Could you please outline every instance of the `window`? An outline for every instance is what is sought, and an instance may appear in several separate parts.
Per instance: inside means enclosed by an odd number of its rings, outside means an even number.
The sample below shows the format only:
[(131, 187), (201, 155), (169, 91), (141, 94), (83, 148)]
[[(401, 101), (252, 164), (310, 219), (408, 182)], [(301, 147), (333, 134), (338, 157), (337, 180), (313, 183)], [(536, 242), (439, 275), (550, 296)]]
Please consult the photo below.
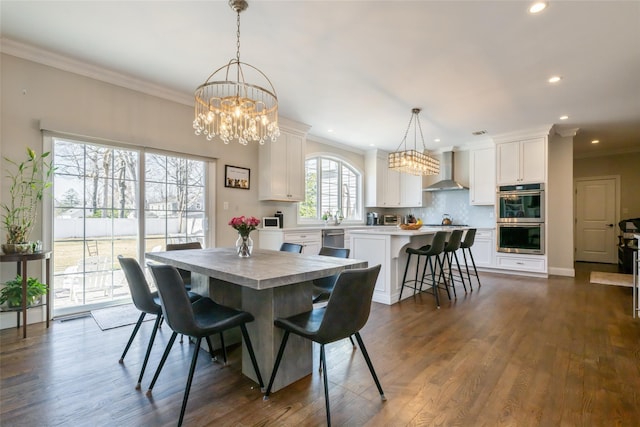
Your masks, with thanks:
[(339, 210), (345, 221), (362, 221), (362, 181), (361, 174), (350, 164), (337, 158), (321, 156), (307, 158), (305, 165), (305, 201), (299, 204), (299, 218), (303, 221), (320, 221), (325, 213), (335, 214)]
[(56, 138), (52, 138), (53, 163), (56, 168), (53, 179), (53, 294), (55, 311), (62, 314), (90, 309), (130, 298), (129, 289), (117, 259), (118, 254), (139, 259), (146, 252), (165, 249), (166, 243), (196, 241), (205, 242), (205, 203), (207, 161), (149, 152), (135, 149)]

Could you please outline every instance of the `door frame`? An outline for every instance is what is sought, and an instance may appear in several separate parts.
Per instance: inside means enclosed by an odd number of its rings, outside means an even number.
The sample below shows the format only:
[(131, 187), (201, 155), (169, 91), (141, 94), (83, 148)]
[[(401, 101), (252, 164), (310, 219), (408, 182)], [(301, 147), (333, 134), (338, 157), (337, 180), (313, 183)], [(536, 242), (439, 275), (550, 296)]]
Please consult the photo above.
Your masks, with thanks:
[[(614, 216), (615, 214), (614, 223), (614, 228), (617, 227), (620, 220), (620, 205), (621, 179), (620, 175), (605, 175), (601, 176), (591, 176), (574, 178), (573, 186), (574, 201), (573, 205), (574, 211), (574, 260), (578, 252), (577, 243), (578, 239), (577, 234), (578, 233), (577, 226), (578, 221), (577, 214), (577, 186), (578, 182), (605, 180), (613, 179), (615, 182), (615, 197)], [(617, 261), (617, 253), (616, 255), (616, 259)]]

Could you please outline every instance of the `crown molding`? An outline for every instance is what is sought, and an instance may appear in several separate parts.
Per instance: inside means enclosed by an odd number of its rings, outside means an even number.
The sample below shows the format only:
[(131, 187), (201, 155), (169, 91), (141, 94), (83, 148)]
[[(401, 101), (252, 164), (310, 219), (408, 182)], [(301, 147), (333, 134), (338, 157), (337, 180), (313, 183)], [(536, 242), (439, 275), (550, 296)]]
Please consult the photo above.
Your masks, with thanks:
[(548, 137), (554, 125), (544, 125), (537, 128), (522, 130), (495, 135), (492, 138), (495, 143), (510, 142), (514, 141), (540, 137)]
[(3, 37), (0, 41), (0, 52), (33, 62), (100, 81), (178, 103), (189, 106), (194, 106), (193, 96), (158, 85), (101, 67), (90, 64), (27, 44)]

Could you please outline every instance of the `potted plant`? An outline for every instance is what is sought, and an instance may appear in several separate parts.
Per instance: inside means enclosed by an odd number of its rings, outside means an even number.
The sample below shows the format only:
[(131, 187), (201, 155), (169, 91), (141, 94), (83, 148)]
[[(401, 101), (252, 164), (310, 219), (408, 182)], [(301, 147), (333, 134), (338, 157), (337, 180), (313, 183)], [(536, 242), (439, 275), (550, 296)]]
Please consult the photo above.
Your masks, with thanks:
[[(6, 282), (4, 287), (0, 291), (0, 305), (7, 303), (10, 308), (21, 307), (22, 303), (22, 277), (18, 274), (13, 280)], [(30, 306), (36, 302), (40, 296), (44, 295), (47, 291), (47, 286), (35, 278), (29, 277), (27, 280), (27, 306)]]
[(54, 169), (48, 161), (49, 151), (38, 156), (33, 149), (27, 147), (27, 158), (21, 162), (17, 162), (10, 159), (4, 158), (10, 165), (6, 170), (6, 177), (9, 183), (9, 202), (0, 204), (2, 215), (2, 221), (7, 232), (6, 243), (1, 246), (4, 253), (26, 253), (31, 252), (32, 247), (28, 239), (35, 224), (38, 203), (42, 200), (46, 189), (51, 186), (51, 179)]

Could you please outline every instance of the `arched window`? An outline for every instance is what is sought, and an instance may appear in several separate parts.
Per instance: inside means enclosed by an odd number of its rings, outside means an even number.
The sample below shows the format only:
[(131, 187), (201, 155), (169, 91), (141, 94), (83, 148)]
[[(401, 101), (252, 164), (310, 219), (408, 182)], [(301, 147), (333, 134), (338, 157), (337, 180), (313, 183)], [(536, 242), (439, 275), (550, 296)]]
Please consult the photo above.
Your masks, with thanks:
[(337, 211), (344, 217), (344, 221), (361, 221), (363, 217), (362, 210), (362, 176), (354, 167), (344, 160), (320, 155), (308, 158), (305, 162), (305, 201), (299, 204), (299, 217), (301, 221), (322, 221), (324, 214), (335, 215)]

